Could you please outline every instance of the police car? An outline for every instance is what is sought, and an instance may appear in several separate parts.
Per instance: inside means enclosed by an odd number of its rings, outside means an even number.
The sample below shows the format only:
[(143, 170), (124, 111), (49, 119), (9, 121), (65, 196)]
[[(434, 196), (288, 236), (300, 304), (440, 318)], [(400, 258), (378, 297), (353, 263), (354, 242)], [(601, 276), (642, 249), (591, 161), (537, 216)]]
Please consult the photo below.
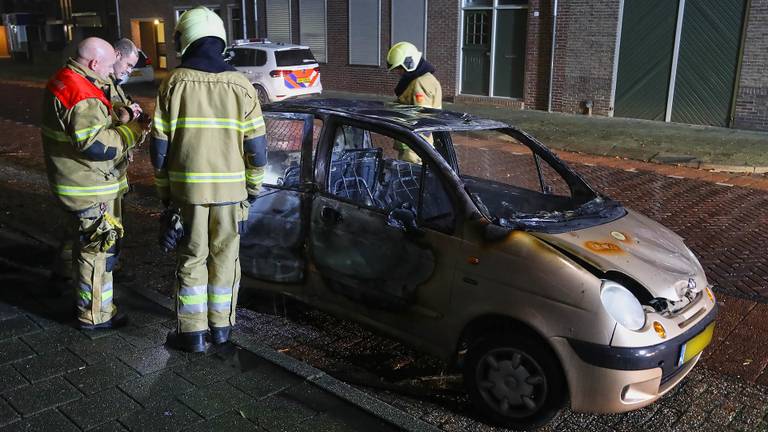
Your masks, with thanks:
[(320, 79), (319, 65), (309, 47), (305, 46), (272, 42), (263, 40), (239, 40), (224, 52), (226, 61), (240, 71), (244, 73), (257, 90), (259, 100), (261, 104), (280, 101), (288, 98), (305, 95), (322, 93), (322, 85)]

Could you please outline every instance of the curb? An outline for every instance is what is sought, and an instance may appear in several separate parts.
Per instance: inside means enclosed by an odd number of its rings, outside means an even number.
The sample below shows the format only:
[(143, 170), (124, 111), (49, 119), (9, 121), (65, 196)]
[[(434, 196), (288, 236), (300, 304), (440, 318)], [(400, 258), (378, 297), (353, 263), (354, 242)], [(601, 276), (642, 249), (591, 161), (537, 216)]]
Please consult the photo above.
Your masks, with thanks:
[[(417, 432), (440, 432), (440, 429), (419, 419), (348, 384), (331, 376), (324, 372), (306, 363), (279, 352), (268, 346), (236, 332), (231, 341), (245, 350), (294, 374), (356, 407), (403, 430)], [(127, 285), (128, 289), (140, 296), (170, 311), (176, 311), (173, 300), (153, 291), (133, 286)]]

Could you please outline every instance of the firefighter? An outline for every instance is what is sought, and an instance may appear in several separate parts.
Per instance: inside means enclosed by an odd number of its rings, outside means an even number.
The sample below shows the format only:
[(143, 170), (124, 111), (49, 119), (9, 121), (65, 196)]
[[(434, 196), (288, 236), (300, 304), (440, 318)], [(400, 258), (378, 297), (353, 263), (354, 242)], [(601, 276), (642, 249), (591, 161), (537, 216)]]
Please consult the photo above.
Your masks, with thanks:
[[(105, 86), (102, 90), (111, 102), (114, 119), (122, 124), (128, 123), (142, 114), (142, 109), (124, 91), (121, 86), (127, 79), (139, 60), (138, 49), (130, 39), (122, 38), (114, 44), (116, 60), (112, 71), (109, 75), (109, 79), (104, 82)], [(50, 292), (55, 295), (59, 295), (60, 286), (68, 286), (74, 274), (72, 263), (73, 236), (65, 233), (51, 273), (51, 280), (54, 287)], [(127, 180), (127, 171), (129, 162), (133, 160), (132, 151), (128, 151), (116, 164), (116, 168), (120, 173), (120, 181)], [(122, 199), (115, 200), (115, 214), (121, 214)], [(115, 278), (119, 278), (121, 267), (119, 259), (115, 264), (114, 273)], [(115, 248), (115, 259), (120, 256), (120, 241)], [(126, 278), (123, 269), (123, 279), (130, 279), (131, 277)], [(120, 194), (121, 199), (127, 189)]]
[[(239, 225), (247, 220), (249, 201), (255, 198), (262, 183), (266, 154), (265, 126), (255, 89), (246, 78), (223, 60), (227, 34), (221, 18), (209, 9), (201, 6), (184, 12), (176, 26), (174, 39), (182, 58), (181, 65), (170, 73), (159, 88), (154, 118), (151, 154), (158, 194), (167, 208), (170, 203), (180, 211), (184, 235), (177, 248), (176, 294), (177, 328), (167, 339), (170, 346), (190, 352), (205, 351), (207, 332), (215, 345), (227, 342), (234, 322), (240, 277), (239, 250)], [(163, 243), (175, 243), (175, 237)]]
[[(404, 41), (397, 43), (390, 48), (387, 55), (387, 68), (401, 76), (395, 89), (396, 101), (401, 104), (414, 105), (431, 108), (442, 109), (442, 92), (440, 82), (434, 77), (435, 68), (423, 58), (422, 54), (413, 44)], [(404, 144), (397, 142), (394, 147), (399, 153), (399, 159), (414, 163), (420, 163), (420, 158)], [(432, 144), (432, 137), (429, 133), (425, 138)]]
[(109, 96), (113, 104), (114, 111), (119, 121), (126, 123), (142, 114), (142, 108), (136, 103), (126, 94), (121, 85), (127, 81), (131, 73), (139, 61), (139, 56), (138, 49), (130, 39), (124, 38), (117, 41), (114, 45), (116, 57), (116, 61), (113, 68), (113, 72), (110, 76)]
[(118, 314), (113, 301), (112, 271), (115, 263), (116, 242), (123, 236), (120, 207), (117, 201), (128, 185), (116, 165), (132, 147), (141, 141), (148, 125), (133, 121), (121, 125), (115, 124), (111, 103), (102, 90), (106, 87), (115, 61), (115, 52), (108, 42), (98, 38), (87, 38), (78, 45), (76, 58), (70, 59), (47, 83), (43, 101), (41, 132), (49, 181), (55, 197), (72, 216), (74, 274), (76, 281), (78, 326), (83, 329), (97, 329), (118, 327), (128, 321), (124, 314)]

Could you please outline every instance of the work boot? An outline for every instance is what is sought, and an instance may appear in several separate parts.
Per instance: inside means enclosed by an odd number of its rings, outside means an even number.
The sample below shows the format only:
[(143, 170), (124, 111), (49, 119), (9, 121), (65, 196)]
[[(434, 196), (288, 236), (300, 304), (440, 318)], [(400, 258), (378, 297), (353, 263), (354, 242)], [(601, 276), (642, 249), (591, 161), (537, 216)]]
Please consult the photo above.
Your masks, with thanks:
[(205, 352), (206, 348), (205, 336), (207, 332), (205, 331), (179, 333), (174, 331), (168, 333), (166, 344), (175, 349), (193, 353)]
[(82, 322), (78, 322), (78, 328), (82, 330), (93, 330), (114, 329), (118, 328), (123, 327), (128, 324), (128, 316), (123, 313), (119, 312), (109, 320), (105, 322), (97, 324), (93, 324)]
[(229, 341), (231, 330), (231, 326), (221, 327), (215, 327), (211, 326), (210, 329), (211, 333), (211, 337), (213, 344), (220, 345), (225, 343)]

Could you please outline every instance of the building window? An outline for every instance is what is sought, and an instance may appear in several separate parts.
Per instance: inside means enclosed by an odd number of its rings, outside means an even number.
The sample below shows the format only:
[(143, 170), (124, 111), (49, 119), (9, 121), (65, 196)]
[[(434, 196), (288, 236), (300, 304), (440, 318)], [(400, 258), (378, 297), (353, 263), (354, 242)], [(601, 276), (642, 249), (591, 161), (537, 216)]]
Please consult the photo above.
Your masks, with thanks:
[(244, 38), (243, 27), (243, 22), (242, 9), (239, 7), (235, 7), (230, 5), (229, 10), (229, 20), (230, 18), (229, 33), (230, 43), (234, 43), (235, 40), (242, 39)]
[(391, 20), (392, 24), (391, 33), (391, 40), (392, 44), (402, 41), (407, 41), (415, 45), (421, 52), (425, 52), (426, 48), (426, 30), (427, 8), (427, 0), (392, 0)]
[(300, 43), (309, 47), (318, 61), (323, 63), (327, 62), (327, 48), (326, 37), (327, 33), (326, 18), (326, 0), (300, 0), (299, 4), (300, 36)]
[(267, 37), (274, 42), (292, 43), (291, 12), (291, 0), (266, 0)]
[(349, 1), (349, 63), (353, 65), (365, 65), (380, 66), (380, 17), (381, 7), (380, 0), (356, 0), (354, 1)]

